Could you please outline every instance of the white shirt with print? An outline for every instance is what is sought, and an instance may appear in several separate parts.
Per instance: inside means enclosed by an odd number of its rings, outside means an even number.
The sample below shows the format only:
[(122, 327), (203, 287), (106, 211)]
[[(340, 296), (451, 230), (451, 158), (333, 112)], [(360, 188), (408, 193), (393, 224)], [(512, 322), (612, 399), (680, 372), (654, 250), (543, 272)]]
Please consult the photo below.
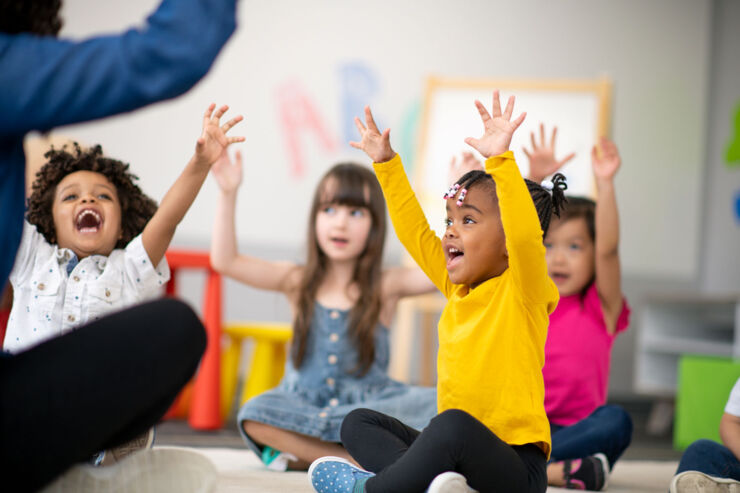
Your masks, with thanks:
[(14, 266), (9, 278), (13, 287), (13, 303), (2, 350), (14, 353), (24, 350), (43, 341), (63, 334), (82, 324), (95, 320), (106, 314), (160, 296), (163, 285), (170, 279), (170, 271), (164, 256), (155, 270), (144, 248), (140, 234), (123, 249), (116, 249), (108, 256), (92, 255), (79, 261), (68, 274), (68, 263), (77, 259), (72, 250), (49, 244), (33, 225), (25, 222), (23, 235)]
[(740, 377), (736, 382), (732, 389), (727, 403), (724, 411), (725, 413), (740, 417)]

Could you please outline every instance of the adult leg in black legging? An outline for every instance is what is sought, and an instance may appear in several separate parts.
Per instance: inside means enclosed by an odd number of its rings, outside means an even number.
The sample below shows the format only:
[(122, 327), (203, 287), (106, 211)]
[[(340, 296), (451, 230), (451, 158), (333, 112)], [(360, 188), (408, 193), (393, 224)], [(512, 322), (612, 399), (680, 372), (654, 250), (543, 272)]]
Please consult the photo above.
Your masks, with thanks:
[(431, 420), (430, 424), (421, 433), (405, 426), (394, 418), (366, 409), (352, 411), (344, 420), (341, 434), (342, 442), (354, 459), (367, 469), (377, 473), (375, 477), (369, 479), (365, 485), (367, 492), (408, 493), (423, 492), (437, 475), (447, 471), (455, 471), (465, 476), (470, 486), (482, 493), (491, 492), (544, 492), (546, 488), (545, 454), (535, 445), (511, 446), (502, 441), (477, 419), (460, 410), (447, 410)]
[(146, 431), (162, 417), (182, 387), (192, 376), (204, 351), (206, 340), (203, 327), (195, 313), (182, 302), (167, 299), (148, 303), (116, 313), (19, 354), (0, 358), (0, 476), (5, 491), (34, 491), (49, 482), (73, 464), (88, 460), (94, 452), (121, 444)]

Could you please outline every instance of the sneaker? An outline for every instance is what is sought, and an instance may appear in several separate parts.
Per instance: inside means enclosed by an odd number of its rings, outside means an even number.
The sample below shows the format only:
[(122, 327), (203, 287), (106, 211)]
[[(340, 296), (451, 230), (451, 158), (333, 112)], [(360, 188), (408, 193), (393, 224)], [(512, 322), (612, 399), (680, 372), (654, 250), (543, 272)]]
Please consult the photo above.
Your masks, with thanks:
[(357, 467), (345, 459), (331, 456), (316, 459), (309, 468), (308, 475), (311, 484), (316, 492), (323, 493), (361, 493), (365, 491), (364, 486), (365, 482), (375, 474)]
[(148, 431), (141, 435), (136, 437), (131, 440), (111, 449), (100, 452), (93, 457), (93, 465), (98, 466), (109, 466), (121, 460), (127, 456), (139, 450), (152, 448), (155, 436), (154, 428), (150, 428)]
[(607, 485), (609, 473), (609, 468), (607, 459), (604, 454), (599, 453), (593, 456), (586, 457), (581, 459), (572, 459), (563, 461), (564, 467), (564, 478), (566, 482), (565, 489), (571, 489), (597, 491), (604, 490)]
[(685, 471), (674, 476), (670, 485), (669, 493), (740, 493), (740, 482), (732, 479), (726, 478), (713, 477), (698, 471)]
[(438, 475), (435, 478), (430, 484), (426, 492), (427, 493), (477, 493), (477, 491), (469, 487), (464, 476), (456, 472), (449, 471)]
[(279, 451), (268, 446), (262, 447), (261, 459), (263, 463), (268, 469), (280, 472), (287, 471), (291, 462), (299, 461), (297, 457), (291, 454)]
[(89, 464), (80, 464), (76, 465), (43, 489), (40, 493), (95, 493), (99, 492), (118, 493), (209, 493), (213, 491), (217, 482), (216, 468), (207, 457), (199, 453), (182, 449), (158, 449), (140, 450), (131, 454), (124, 459), (108, 467), (96, 467)]

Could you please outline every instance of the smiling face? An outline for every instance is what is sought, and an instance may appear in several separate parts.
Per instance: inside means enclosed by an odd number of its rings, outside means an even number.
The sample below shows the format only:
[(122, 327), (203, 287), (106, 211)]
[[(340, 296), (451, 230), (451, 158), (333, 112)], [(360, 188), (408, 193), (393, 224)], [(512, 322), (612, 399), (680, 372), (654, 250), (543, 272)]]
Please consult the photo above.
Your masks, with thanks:
[(595, 257), (594, 242), (591, 238), (586, 220), (582, 217), (576, 217), (571, 219), (553, 221), (545, 238), (546, 258), (548, 269), (548, 273), (556, 285), (561, 296), (567, 296), (579, 293), (592, 281), (595, 270)]
[(58, 184), (55, 191), (52, 207), (56, 243), (61, 248), (70, 248), (80, 259), (94, 254), (109, 255), (122, 235), (121, 222), (121, 207), (116, 188), (103, 174), (90, 171), (76, 171), (64, 177)]
[(321, 205), (317, 213), (315, 223), (316, 237), (319, 247), (327, 257), (333, 261), (354, 261), (361, 255), (365, 248), (372, 223), (371, 213), (367, 208), (331, 203)]
[(456, 284), (466, 284), (472, 288), (489, 279), (501, 275), (508, 266), (508, 256), (506, 250), (504, 233), (496, 197), (492, 187), (487, 184), (475, 184), (468, 192), (461, 206), (457, 206), (455, 197), (447, 200), (447, 210), (446, 229), (441, 243), (446, 256), (448, 273), (451, 281)]

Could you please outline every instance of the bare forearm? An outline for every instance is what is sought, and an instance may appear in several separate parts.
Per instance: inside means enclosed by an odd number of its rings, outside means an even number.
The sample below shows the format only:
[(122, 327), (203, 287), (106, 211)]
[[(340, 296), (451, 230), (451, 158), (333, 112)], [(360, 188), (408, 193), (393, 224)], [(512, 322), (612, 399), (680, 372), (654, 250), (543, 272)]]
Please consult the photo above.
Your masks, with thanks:
[(598, 198), (596, 206), (595, 215), (596, 244), (595, 245), (597, 256), (602, 256), (617, 255), (619, 239), (619, 222), (615, 191), (612, 180), (596, 181)]
[(237, 193), (234, 191), (227, 192), (221, 191), (217, 202), (215, 219), (210, 252), (212, 267), (220, 272), (225, 271), (237, 255), (237, 245), (235, 229), (235, 213)]
[(142, 241), (153, 265), (157, 265), (166, 251), (178, 225), (194, 201), (208, 173), (208, 167), (201, 164), (193, 157), (162, 200), (157, 211), (144, 229)]
[(724, 412), (720, 422), (720, 435), (723, 443), (733, 454), (740, 462), (740, 418)]

